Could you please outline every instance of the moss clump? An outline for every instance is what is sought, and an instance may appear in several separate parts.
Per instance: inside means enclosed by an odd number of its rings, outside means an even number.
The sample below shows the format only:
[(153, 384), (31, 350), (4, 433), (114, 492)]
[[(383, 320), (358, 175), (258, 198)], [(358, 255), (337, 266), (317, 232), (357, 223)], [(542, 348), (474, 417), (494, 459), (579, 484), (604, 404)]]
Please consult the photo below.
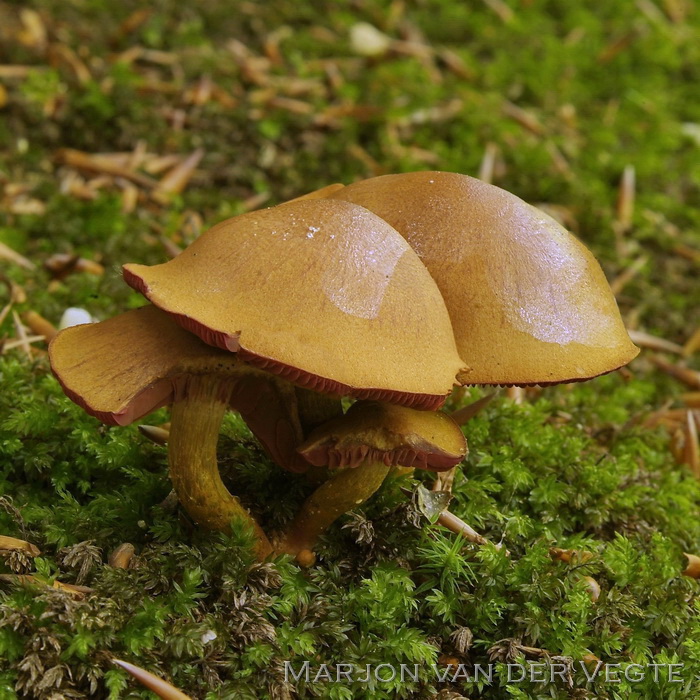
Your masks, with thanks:
[[(572, 665), (573, 683), (604, 698), (609, 686), (601, 678), (589, 685), (578, 664), (588, 654), (619, 664), (684, 663), (684, 673), (700, 672), (692, 630), (698, 623), (692, 603), (698, 584), (681, 575), (684, 550), (693, 550), (700, 537), (697, 509), (700, 484), (682, 473), (667, 454), (664, 437), (634, 428), (611, 432), (604, 416), (585, 427), (575, 421), (557, 422), (557, 410), (581, 404), (592, 388), (581, 385), (564, 397), (558, 390), (522, 407), (501, 400), (468, 424), (471, 453), (456, 482), (451, 509), (501, 546), (478, 547), (427, 523), (401, 490), (418, 486), (406, 477), (389, 482), (365, 510), (356, 512), (324, 540), (319, 566), (304, 572), (285, 560), (256, 565), (248, 538), (199, 532), (159, 504), (168, 493), (163, 450), (145, 445), (133, 429), (102, 428), (64, 398), (51, 377), (42, 378), (44, 400), (29, 385), (43, 367), (8, 361), (1, 446), (6, 488), (22, 516), (6, 501), (0, 516), (1, 531), (39, 543), (45, 555), (33, 561), (33, 569), (43, 581), (86, 583), (95, 591), (83, 600), (41, 585), (5, 588), (1, 607), (0, 653), (7, 663), (6, 683), (32, 698), (59, 686), (120, 696), (127, 678), (108, 663), (109, 654), (130, 658), (168, 678), (195, 697), (275, 697), (286, 690), (323, 697), (334, 687), (338, 697), (407, 697), (450, 687), (468, 695), (478, 691), (472, 664), (495, 664), (492, 683), (481, 688), (482, 697), (501, 697), (505, 687), (533, 698), (546, 687), (533, 681), (507, 685), (507, 665), (521, 659), (524, 647), (538, 647)], [(238, 419), (230, 418), (222, 445), (222, 464), (237, 471), (250, 504), (273, 524), (286, 521), (309, 487), (298, 478), (276, 472), (247, 437)], [(137, 546), (136, 567), (124, 570), (105, 565), (106, 554), (124, 540)], [(549, 554), (552, 546), (592, 553), (586, 561), (559, 562)], [(649, 697), (666, 686), (647, 681), (628, 685), (632, 697)], [(356, 664), (353, 682), (328, 684), (340, 664)], [(386, 663), (405, 672), (389, 682), (389, 667), (365, 683), (367, 663), (373, 670)], [(635, 401), (622, 390), (607, 411), (622, 410)], [(592, 602), (584, 577), (592, 576), (602, 588), (599, 600)], [(567, 698), (569, 690), (559, 682), (545, 688)], [(465, 666), (451, 669), (440, 664), (446, 657)], [(257, 484), (272, 477), (271, 485), (256, 492)], [(27, 396), (19, 405), (10, 396)]]

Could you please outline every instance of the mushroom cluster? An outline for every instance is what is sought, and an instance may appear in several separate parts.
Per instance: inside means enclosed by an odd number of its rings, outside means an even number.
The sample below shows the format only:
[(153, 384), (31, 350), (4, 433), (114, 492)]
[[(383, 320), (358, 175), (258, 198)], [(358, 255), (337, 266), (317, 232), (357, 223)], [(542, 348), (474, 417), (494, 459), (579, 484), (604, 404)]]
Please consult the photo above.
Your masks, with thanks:
[[(224, 221), (208, 231), (172, 261), (157, 266), (124, 265), (124, 280), (151, 303), (98, 324), (73, 327), (59, 333), (50, 346), (51, 367), (68, 397), (107, 424), (125, 425), (164, 405), (171, 405), (171, 430), (168, 445), (170, 476), (183, 508), (203, 527), (226, 530), (234, 519), (248, 523), (255, 534), (258, 556), (313, 549), (318, 537), (337, 517), (373, 495), (393, 465), (447, 470), (463, 459), (467, 447), (460, 428), (438, 410), (455, 384), (532, 385), (584, 380), (621, 367), (636, 355), (602, 271), (588, 250), (550, 217), (503, 190), (460, 174), (424, 172), (374, 178), (345, 187), (336, 184), (291, 202)], [(271, 458), (283, 468), (299, 473), (312, 466), (329, 468), (331, 475), (308, 499), (274, 548), (257, 522), (221, 482), (215, 448), (224, 412), (229, 408), (238, 411)], [(350, 397), (356, 401), (344, 415), (340, 398)]]

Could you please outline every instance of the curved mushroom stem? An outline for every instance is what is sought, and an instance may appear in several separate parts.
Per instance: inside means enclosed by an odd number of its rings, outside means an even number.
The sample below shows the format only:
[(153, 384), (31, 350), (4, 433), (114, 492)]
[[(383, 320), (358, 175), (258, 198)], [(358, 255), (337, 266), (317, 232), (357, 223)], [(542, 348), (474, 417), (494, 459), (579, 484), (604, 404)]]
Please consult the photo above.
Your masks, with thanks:
[(171, 427), (168, 449), (170, 476), (178, 498), (189, 515), (200, 525), (209, 529), (226, 531), (230, 528), (231, 519), (235, 517), (249, 524), (255, 534), (257, 555), (261, 560), (273, 551), (268, 539), (256, 521), (233, 495), (227, 490), (220, 477), (217, 460), (216, 449), (220, 427), (227, 405), (227, 393), (220, 377), (210, 376), (200, 376), (190, 378), (184, 397), (174, 402), (171, 411)]
[(344, 469), (334, 474), (305, 501), (290, 527), (283, 541), (278, 548), (281, 552), (297, 555), (301, 550), (313, 550), (318, 539), (338, 517), (364, 502), (378, 490), (391, 468), (380, 461), (367, 461), (357, 467)]

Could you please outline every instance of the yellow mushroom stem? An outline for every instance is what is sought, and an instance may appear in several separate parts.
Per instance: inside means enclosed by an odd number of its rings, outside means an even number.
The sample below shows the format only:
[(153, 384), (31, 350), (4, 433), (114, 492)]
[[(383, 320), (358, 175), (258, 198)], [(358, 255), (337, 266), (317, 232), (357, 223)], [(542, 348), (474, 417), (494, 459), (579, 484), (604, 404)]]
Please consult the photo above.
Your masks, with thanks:
[(322, 393), (299, 387), (295, 387), (295, 395), (298, 413), (302, 431), (305, 439), (316, 428), (330, 420), (335, 419), (343, 415), (342, 403), (339, 397), (326, 395)]
[(228, 403), (226, 387), (221, 378), (213, 375), (191, 376), (184, 398), (174, 401), (171, 410), (171, 426), (168, 450), (170, 475), (175, 490), (182, 505), (195, 522), (208, 529), (227, 531), (234, 517), (252, 527), (256, 542), (255, 549), (259, 559), (263, 559), (273, 551), (268, 538), (253, 517), (229, 491), (223, 483), (219, 473), (216, 450), (220, 428)]
[(379, 489), (391, 468), (380, 461), (369, 460), (357, 467), (348, 467), (336, 472), (305, 501), (290, 527), (285, 538), (278, 549), (283, 552), (296, 555), (303, 550), (313, 550), (319, 537), (343, 514), (366, 501)]

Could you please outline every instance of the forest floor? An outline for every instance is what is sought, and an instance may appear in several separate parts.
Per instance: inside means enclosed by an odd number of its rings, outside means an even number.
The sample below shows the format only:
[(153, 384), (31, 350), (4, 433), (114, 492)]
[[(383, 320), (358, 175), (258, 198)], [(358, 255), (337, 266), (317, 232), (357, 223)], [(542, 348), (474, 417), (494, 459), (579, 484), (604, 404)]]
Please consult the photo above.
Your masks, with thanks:
[[(289, 1), (175, 3), (34, 0), (0, 3), (0, 535), (21, 541), (0, 540), (0, 698), (154, 698), (111, 661), (116, 656), (156, 673), (193, 698), (640, 698), (700, 698), (700, 583), (686, 574), (687, 553), (700, 555), (700, 119), (700, 10), (689, 0), (647, 0), (598, 4), (548, 0), (418, 1), (348, 0), (318, 5)], [(162, 263), (217, 221), (321, 188), (381, 174), (425, 169), (454, 171), (483, 178), (542, 208), (574, 232), (599, 258), (641, 354), (629, 367), (586, 383), (528, 390), (515, 401), (504, 390), (464, 427), (471, 448), (455, 479), (450, 510), (495, 544), (474, 544), (431, 522), (420, 497), (435, 481), (431, 473), (391, 480), (367, 505), (344, 517), (323, 540), (316, 565), (303, 570), (288, 557), (256, 564), (247, 537), (207, 533), (192, 526), (171, 501), (165, 449), (146, 440), (135, 426), (107, 429), (68, 400), (49, 370), (42, 317), (55, 327), (68, 307), (81, 307), (99, 321), (145, 303), (120, 277), (123, 262)], [(283, 473), (266, 458), (238, 417), (229, 415), (219, 447), (223, 472), (269, 531), (282, 529), (310, 487), (302, 477)], [(451, 397), (452, 411), (489, 392), (475, 387)], [(117, 566), (109, 555), (126, 543), (136, 552)], [(528, 664), (524, 678), (508, 676), (508, 663)], [(354, 664), (354, 675), (336, 677), (338, 664)], [(549, 677), (546, 662), (563, 664), (563, 675)], [(165, 409), (144, 422), (167, 422)], [(489, 682), (473, 670), (494, 669)]]

